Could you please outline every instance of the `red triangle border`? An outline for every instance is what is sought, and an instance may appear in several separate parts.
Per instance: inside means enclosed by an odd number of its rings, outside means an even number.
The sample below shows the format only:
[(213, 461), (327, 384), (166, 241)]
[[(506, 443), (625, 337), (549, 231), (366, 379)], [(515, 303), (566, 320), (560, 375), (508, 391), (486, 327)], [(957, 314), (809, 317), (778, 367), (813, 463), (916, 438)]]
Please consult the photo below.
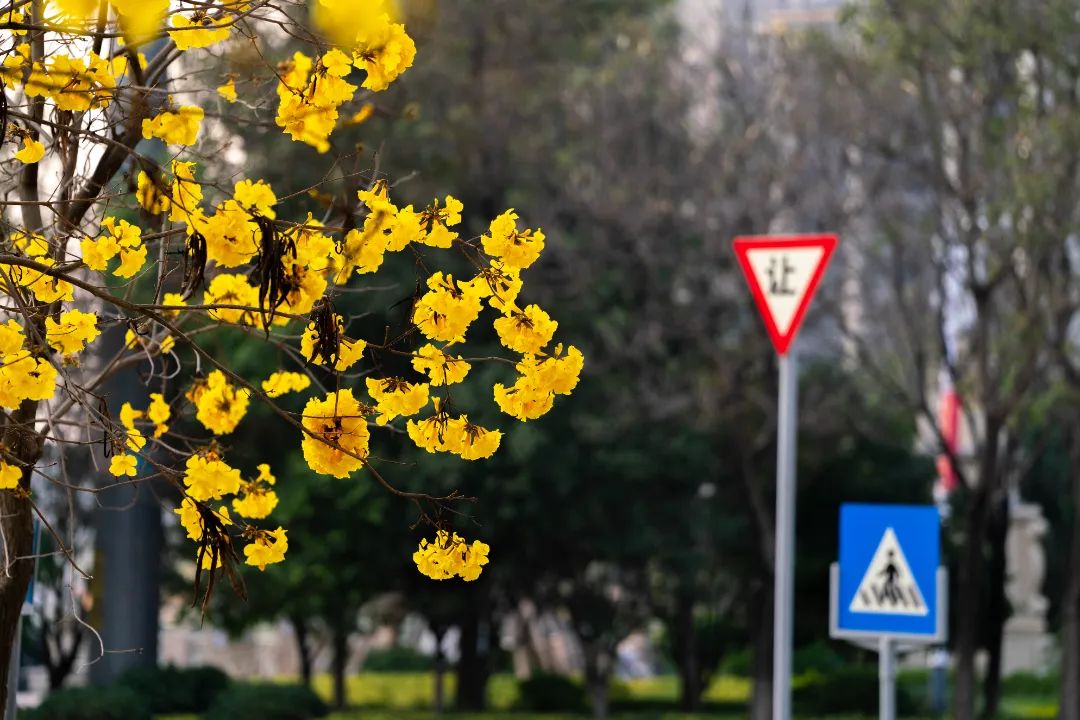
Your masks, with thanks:
[[(758, 236), (742, 236), (735, 238), (733, 243), (735, 254), (763, 320), (777, 354), (786, 355), (801, 326), (810, 304), (815, 294), (837, 245), (838, 237), (834, 234), (814, 234), (816, 235)], [(752, 250), (775, 249), (781, 248), (822, 248), (824, 253), (807, 286), (787, 333), (781, 335), (770, 311), (764, 293), (759, 285), (748, 260), (747, 253)]]

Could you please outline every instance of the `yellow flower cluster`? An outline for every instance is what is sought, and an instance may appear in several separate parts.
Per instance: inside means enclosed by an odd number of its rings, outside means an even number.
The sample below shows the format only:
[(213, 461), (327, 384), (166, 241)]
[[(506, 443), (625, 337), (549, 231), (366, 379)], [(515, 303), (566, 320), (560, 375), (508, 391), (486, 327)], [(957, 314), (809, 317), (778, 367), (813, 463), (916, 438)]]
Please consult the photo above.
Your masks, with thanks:
[(459, 577), (466, 581), (474, 581), (480, 576), (483, 567), (489, 563), (488, 554), (490, 550), (489, 545), (477, 540), (469, 544), (456, 533), (450, 534), (443, 530), (438, 530), (434, 541), (429, 542), (426, 538), (421, 540), (418, 550), (413, 554), (413, 559), (420, 572), (431, 579), (441, 580)]
[(93, 239), (88, 238), (81, 241), (81, 246), (83, 262), (91, 269), (97, 271), (105, 271), (113, 258), (119, 255), (121, 263), (112, 271), (115, 276), (127, 279), (139, 272), (145, 264), (147, 256), (147, 250), (141, 238), (141, 229), (125, 220), (108, 217), (102, 221), (101, 226), (103, 233), (99, 238)]
[(240, 489), (241, 496), (233, 499), (232, 506), (235, 512), (244, 517), (254, 519), (261, 519), (269, 516), (278, 503), (278, 498), (275, 492), (268, 487), (276, 484), (276, 478), (271, 472), (268, 464), (258, 464), (259, 475), (250, 482), (243, 482)]
[[(121, 54), (111, 60), (99, 56), (90, 50), (78, 57), (74, 57), (61, 53), (53, 54), (45, 64), (38, 62), (32, 63), (23, 88), (27, 97), (46, 97), (52, 100), (58, 110), (80, 112), (88, 110), (92, 107), (106, 108), (112, 101), (118, 82), (127, 71), (127, 58)], [(29, 60), (29, 45), (19, 45), (14, 52), (21, 58), (16, 66), (26, 65)], [(13, 73), (4, 77), (15, 85), (20, 78)]]
[(45, 152), (44, 144), (28, 135), (24, 135), (23, 140), (23, 147), (15, 153), (14, 157), (24, 164), (31, 164), (39, 162), (44, 156)]
[[(134, 409), (130, 403), (126, 402), (121, 407), (120, 420), (125, 432), (122, 446), (131, 453), (137, 453), (145, 446), (147, 441), (145, 436), (135, 425), (136, 421), (144, 417), (144, 413)], [(116, 452), (110, 460), (110, 473), (115, 476), (124, 476), (135, 477), (137, 473), (137, 458), (132, 454)]]
[(505, 267), (519, 270), (527, 268), (537, 260), (544, 247), (545, 235), (541, 230), (530, 230), (518, 231), (516, 226), (518, 215), (512, 210), (508, 210), (492, 221), (489, 227), (489, 233), (483, 236), (482, 245), (485, 253), (501, 259)]
[(314, 25), (342, 49), (353, 53), (353, 60), (358, 68), (364, 69), (368, 75), (362, 86), (375, 92), (384, 90), (413, 63), (416, 52), (415, 44), (402, 24), (393, 22), (392, 0), (316, 0), (311, 7)]
[(456, 455), (466, 460), (477, 460), (491, 457), (499, 447), (502, 436), (501, 431), (487, 429), (469, 422), (466, 415), (454, 419), (440, 411), (431, 417), (418, 421), (409, 420), (407, 424), (407, 433), (416, 445), (430, 453), (445, 452)]
[(51, 317), (46, 318), (46, 335), (49, 345), (65, 355), (73, 355), (79, 353), (100, 334), (97, 325), (97, 315), (73, 309), (62, 313), (58, 322)]
[(288, 549), (287, 534), (283, 528), (279, 527), (273, 531), (257, 531), (254, 540), (244, 547), (245, 560), (246, 564), (257, 567), (261, 570), (265, 570), (266, 565), (282, 562)]
[(534, 419), (546, 414), (553, 405), (555, 395), (569, 395), (576, 386), (584, 363), (584, 357), (577, 348), (570, 346), (564, 355), (560, 344), (553, 355), (542, 360), (529, 354), (515, 367), (520, 374), (514, 385), (508, 388), (501, 384), (494, 385), (495, 400), (502, 411), (522, 421)]
[[(337, 358), (333, 369), (338, 372), (343, 372), (359, 361), (362, 357), (367, 345), (364, 340), (347, 338), (341, 335)], [(301, 355), (310, 362), (317, 365), (326, 365), (324, 357), (315, 357), (317, 335), (316, 326), (309, 322), (301, 338)], [(344, 333), (344, 322), (340, 315), (335, 315), (339, 333)]]
[(0, 490), (10, 490), (19, 487), (22, 476), (22, 471), (16, 466), (0, 460)]
[(504, 316), (495, 320), (494, 327), (503, 345), (512, 350), (525, 354), (539, 354), (551, 340), (558, 325), (548, 314), (536, 305), (529, 305), (523, 310), (508, 306), (504, 312)]
[(304, 409), (302, 423), (305, 432), (302, 442), (303, 455), (309, 466), (315, 472), (340, 478), (348, 477), (352, 472), (362, 467), (369, 452), (369, 434), (366, 417), (370, 408), (363, 407), (354, 397), (350, 389), (344, 389), (329, 394), (325, 399), (310, 398)]
[(471, 284), (459, 284), (451, 275), (436, 271), (427, 280), (429, 291), (419, 298), (414, 307), (413, 322), (424, 336), (432, 340), (447, 342), (463, 342), (465, 333), (470, 324), (478, 318), (482, 308), (481, 297), (477, 287)]
[(310, 386), (312, 380), (306, 375), (298, 372), (276, 371), (268, 379), (262, 382), (262, 388), (268, 397), (275, 398), (290, 392), (303, 390)]
[(240, 471), (228, 465), (212, 452), (205, 455), (192, 455), (187, 459), (183, 479), (187, 494), (192, 498), (199, 501), (218, 500), (227, 495), (235, 495), (240, 489), (242, 481)]
[(417, 384), (407, 382), (399, 378), (387, 378), (381, 379), (367, 378), (365, 382), (369, 395), (375, 400), (377, 413), (376, 424), (384, 425), (400, 416), (410, 416), (416, 414), (429, 402), (429, 385), (421, 383)]
[[(63, 300), (71, 302), (74, 298), (74, 289), (71, 283), (39, 270), (16, 265), (6, 265), (2, 265), (16, 286), (29, 290), (37, 300), (43, 303), (50, 303)], [(42, 236), (17, 230), (11, 233), (12, 244), (16, 250), (43, 266), (52, 267), (56, 262), (47, 255), (49, 245)]]
[[(221, 322), (252, 325), (256, 323), (258, 300), (258, 289), (250, 284), (244, 275), (223, 273), (215, 276), (210, 282), (204, 294), (203, 303), (207, 305), (222, 306), (240, 306), (238, 307), (219, 307), (209, 312), (210, 317)], [(249, 310), (241, 308), (253, 308)]]
[(187, 394), (187, 398), (196, 406), (196, 418), (209, 430), (217, 435), (229, 434), (234, 430), (247, 411), (249, 402), (248, 390), (234, 387), (220, 370), (213, 370), (205, 380), (195, 382)]
[(179, 13), (173, 14), (169, 20), (172, 28), (168, 31), (178, 50), (185, 51), (190, 49), (210, 47), (229, 38), (230, 28), (228, 19), (215, 20), (202, 10), (198, 10), (190, 15)]
[(158, 138), (169, 144), (182, 145), (191, 145), (195, 143), (205, 111), (199, 106), (181, 106), (176, 112), (165, 111), (152, 118), (142, 120), (142, 135), (144, 139)]
[(54, 394), (58, 370), (45, 359), (33, 356), (30, 351), (24, 349), (25, 337), (22, 327), (16, 320), (10, 319), (0, 326), (0, 408), (14, 410), (25, 400), (47, 400)]
[(412, 363), (413, 368), (428, 375), (431, 385), (436, 387), (463, 382), (472, 366), (460, 356), (453, 357), (431, 344), (427, 344), (416, 350)]
[(304, 142), (314, 147), (322, 154), (330, 148), (328, 138), (338, 122), (338, 108), (352, 98), (358, 87), (343, 80), (352, 70), (352, 59), (337, 49), (333, 49), (316, 60), (298, 50), (291, 60), (282, 63), (279, 69), (280, 82), (277, 88), (279, 105), (275, 121), (294, 140)]

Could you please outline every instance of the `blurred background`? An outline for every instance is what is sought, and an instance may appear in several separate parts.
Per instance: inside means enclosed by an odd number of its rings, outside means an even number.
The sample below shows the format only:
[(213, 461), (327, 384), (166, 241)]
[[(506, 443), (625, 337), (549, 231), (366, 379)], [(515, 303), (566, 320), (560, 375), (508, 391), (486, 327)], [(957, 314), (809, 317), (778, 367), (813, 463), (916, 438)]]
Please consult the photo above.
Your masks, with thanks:
[[(245, 574), (247, 602), (220, 587), (205, 615), (193, 600), (187, 549), (169, 501), (118, 498), (81, 506), (96, 580), (81, 584), (61, 562), (42, 559), (24, 633), (20, 702), (99, 703), (112, 712), (140, 692), (160, 715), (201, 713), (216, 702), (214, 717), (277, 717), (268, 709), (315, 702), (295, 685), (307, 686), (342, 717), (418, 719), (453, 710), (487, 718), (529, 712), (650, 718), (685, 712), (711, 717), (771, 718), (776, 359), (730, 249), (736, 234), (836, 231), (840, 245), (798, 343), (801, 356), (794, 704), (799, 717), (876, 715), (876, 655), (828, 638), (828, 568), (836, 558), (840, 502), (937, 503), (944, 517), (945, 551), (953, 583), (949, 646), (905, 653), (898, 689), (902, 715), (1075, 719), (1080, 711), (1080, 467), (1077, 208), (1080, 137), (1080, 17), (1074, 0), (609, 0), (409, 0), (402, 5), (419, 50), (415, 67), (376, 101), (372, 118), (341, 133), (359, 152), (352, 163), (390, 175), (402, 204), (452, 193), (464, 202), (470, 236), (508, 206), (547, 234), (549, 249), (528, 275), (529, 297), (559, 318), (561, 335), (587, 356), (581, 386), (541, 423), (510, 427), (502, 452), (484, 463), (455, 463), (392, 441), (382, 445), (401, 485), (474, 494), (467, 533), (492, 545), (491, 562), (477, 583), (433, 582), (418, 575), (408, 556), (422, 534), (413, 509), (372, 483), (314, 476), (268, 413), (240, 426), (229, 450), (240, 465), (269, 462), (280, 480), (280, 522), (289, 528), (290, 562)], [(275, 130), (246, 128), (242, 147), (224, 113), (218, 127), (224, 177), (237, 167), (290, 192), (319, 182), (326, 167)], [(394, 308), (410, 291), (413, 270), (404, 258), (401, 287), (375, 287), (339, 302), (365, 337), (364, 307)], [(216, 350), (244, 375), (267, 376), (279, 359), (223, 338)], [(218, 59), (243, 77), (252, 47), (241, 43)], [(98, 632), (73, 619), (72, 602)]]

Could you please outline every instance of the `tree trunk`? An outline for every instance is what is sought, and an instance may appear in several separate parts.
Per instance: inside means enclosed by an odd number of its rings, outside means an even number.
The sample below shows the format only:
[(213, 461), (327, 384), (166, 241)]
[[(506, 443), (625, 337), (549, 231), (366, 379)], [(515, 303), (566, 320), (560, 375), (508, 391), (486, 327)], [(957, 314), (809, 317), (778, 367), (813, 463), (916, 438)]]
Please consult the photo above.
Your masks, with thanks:
[(12, 415), (0, 438), (8, 453), (24, 464), (19, 490), (0, 491), (0, 532), (2, 543), (3, 572), (0, 572), (0, 688), (0, 707), (6, 707), (8, 694), (17, 690), (7, 686), (15, 639), (20, 626), (20, 615), (28, 586), (33, 573), (35, 560), (32, 556), (32, 507), (26, 495), (29, 491), (32, 470), (40, 457), (43, 445), (43, 438), (33, 431), (33, 422), (37, 409), (37, 403), (24, 402)]
[(346, 668), (348, 660), (348, 645), (349, 633), (346, 625), (342, 620), (334, 625), (332, 642), (333, 648), (332, 668), (333, 682), (333, 703), (335, 708), (339, 710), (344, 709), (347, 703), (346, 684)]
[(987, 587), (989, 594), (986, 623), (986, 645), (988, 652), (988, 661), (983, 687), (983, 706), (981, 715), (984, 720), (990, 720), (997, 716), (1001, 697), (1001, 677), (1003, 634), (1004, 626), (1009, 614), (1009, 607), (1005, 594), (1006, 572), (1006, 542), (1010, 519), (1008, 499), (1004, 494), (997, 503), (989, 525), (989, 546), (990, 558)]
[(590, 704), (594, 720), (606, 720), (608, 713), (608, 682), (597, 681), (593, 683), (590, 683), (588, 689)]
[(954, 696), (954, 720), (973, 720), (975, 716), (977, 681), (975, 667), (975, 657), (979, 646), (980, 622), (983, 598), (982, 590), (984, 569), (983, 544), (987, 529), (988, 477), (982, 476), (980, 485), (972, 490), (970, 503), (966, 511), (966, 536), (958, 560), (956, 591), (956, 662)]
[[(1072, 533), (1066, 575), (1067, 580), (1062, 599), (1061, 620), (1061, 643), (1062, 647), (1059, 720), (1080, 720), (1080, 446), (1073, 451), (1071, 479), (1073, 502)], [(1080, 438), (1075, 438), (1074, 445), (1080, 445)]]
[(684, 712), (698, 712), (703, 691), (702, 675), (694, 613), (694, 600), (690, 593), (681, 591), (676, 598), (676, 612), (673, 626), (674, 648), (680, 676), (680, 710)]
[[(17, 496), (13, 491), (5, 491), (0, 494), (0, 513), (4, 546), (5, 572), (0, 574), (0, 674), (3, 690), (0, 694), (0, 707), (6, 707), (8, 691), (15, 693), (16, 689), (7, 687), (15, 635), (19, 627), (20, 614), (33, 569), (32, 548), (32, 510), (27, 498)], [(23, 482), (28, 482), (29, 471), (25, 471)]]
[(308, 645), (309, 630), (305, 617), (293, 614), (288, 618), (293, 628), (300, 666), (301, 679), (305, 686), (310, 687), (312, 679), (312, 662), (311, 651)]
[(772, 720), (773, 658), (773, 623), (772, 618), (773, 596), (772, 577), (762, 578), (757, 590), (752, 593), (749, 614), (752, 635), (751, 639), (753, 650), (753, 679), (751, 701), (749, 716), (750, 720)]
[(608, 711), (610, 672), (611, 664), (606, 656), (606, 650), (601, 646), (602, 641), (598, 639), (583, 648), (585, 653), (585, 685), (594, 720), (606, 720)]
[(455, 709), (459, 711), (483, 711), (486, 706), (486, 690), (490, 672), (489, 665), (489, 637), (490, 629), (488, 617), (486, 589), (481, 588), (472, 595), (473, 602), (468, 603), (466, 612), (462, 618), (459, 646), (460, 652), (457, 669), (457, 685), (455, 703)]

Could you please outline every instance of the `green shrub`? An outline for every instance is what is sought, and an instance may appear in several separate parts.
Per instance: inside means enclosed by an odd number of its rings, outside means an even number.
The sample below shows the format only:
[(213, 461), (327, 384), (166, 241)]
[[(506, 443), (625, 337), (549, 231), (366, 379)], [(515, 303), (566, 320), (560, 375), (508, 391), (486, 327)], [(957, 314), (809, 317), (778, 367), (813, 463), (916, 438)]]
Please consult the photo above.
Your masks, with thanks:
[(1016, 696), (1045, 696), (1056, 697), (1058, 693), (1059, 677), (1053, 674), (1047, 675), (1028, 672), (1016, 672), (1005, 677), (1002, 682), (1002, 690), (1005, 695)]
[(721, 669), (724, 674), (740, 677), (750, 677), (752, 673), (753, 661), (752, 649), (748, 647), (729, 653), (721, 664)]
[(324, 716), (329, 712), (326, 704), (309, 688), (299, 685), (261, 684), (234, 684), (219, 695), (205, 716), (205, 720), (236, 720), (240, 718), (257, 718), (261, 720), (307, 720)]
[(204, 712), (211, 706), (218, 695), (230, 685), (230, 679), (221, 669), (206, 666), (186, 668), (180, 668), (170, 665), (162, 667), (144, 667), (131, 669), (118, 680), (117, 685), (129, 688), (144, 699), (153, 714), (187, 714)]
[[(847, 666), (829, 673), (812, 672), (801, 676), (793, 694), (793, 703), (798, 713), (810, 715), (854, 714), (872, 716), (877, 715), (879, 699), (878, 670), (873, 666)], [(910, 683), (897, 682), (896, 701), (898, 714), (905, 715), (916, 714), (920, 709), (922, 693)]]
[(363, 668), (364, 672), (427, 672), (433, 669), (433, 658), (410, 648), (396, 646), (388, 648), (371, 650), (364, 659)]
[(104, 687), (69, 688), (52, 692), (38, 708), (25, 714), (32, 720), (151, 720), (152, 714), (145, 700), (129, 688), (116, 686)]
[(546, 673), (537, 673), (519, 683), (519, 705), (521, 709), (536, 712), (577, 712), (586, 710), (585, 694), (583, 688), (576, 681), (561, 675)]
[(818, 641), (796, 649), (793, 658), (793, 672), (799, 675), (810, 671), (825, 674), (837, 671), (845, 665), (845, 660), (830, 643)]

